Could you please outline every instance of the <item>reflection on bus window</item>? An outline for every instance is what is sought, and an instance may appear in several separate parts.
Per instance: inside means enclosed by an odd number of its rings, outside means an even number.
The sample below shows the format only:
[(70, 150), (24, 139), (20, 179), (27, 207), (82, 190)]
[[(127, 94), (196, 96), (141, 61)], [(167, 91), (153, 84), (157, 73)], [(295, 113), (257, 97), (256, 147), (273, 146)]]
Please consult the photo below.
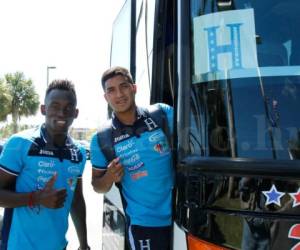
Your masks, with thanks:
[[(194, 74), (191, 91), (190, 153), (206, 156), (262, 158), (267, 159), (287, 159), (292, 160), (299, 159), (299, 140), (300, 118), (298, 114), (300, 85), (300, 40), (299, 28), (300, 21), (298, 17), (299, 5), (296, 1), (289, 0), (285, 1), (274, 0), (260, 1), (241, 0), (233, 1), (207, 1), (200, 3), (200, 1), (191, 1), (191, 35), (194, 39), (191, 48), (191, 61), (194, 71), (200, 67), (194, 63), (199, 61), (212, 64), (211, 59), (220, 65), (207, 67), (207, 74)], [(249, 55), (257, 61), (257, 67), (245, 68), (244, 64), (249, 56), (235, 54), (240, 47), (243, 53), (243, 43), (247, 39), (254, 40), (256, 55)], [(227, 10), (231, 13), (250, 13), (250, 17), (246, 19), (241, 15), (241, 24), (234, 26), (226, 16)], [(241, 39), (243, 27), (250, 19), (254, 20), (253, 35)], [(221, 40), (225, 33), (232, 31), (227, 36), (235, 34), (240, 40)], [(222, 20), (228, 26), (224, 27), (210, 28), (215, 25), (218, 19)], [(233, 67), (238, 65), (232, 60), (243, 59), (238, 69)], [(202, 33), (197, 33), (199, 28), (207, 27)], [(217, 49), (217, 53), (211, 49)], [(200, 45), (202, 50), (198, 50)], [(207, 51), (203, 52), (204, 47)]]

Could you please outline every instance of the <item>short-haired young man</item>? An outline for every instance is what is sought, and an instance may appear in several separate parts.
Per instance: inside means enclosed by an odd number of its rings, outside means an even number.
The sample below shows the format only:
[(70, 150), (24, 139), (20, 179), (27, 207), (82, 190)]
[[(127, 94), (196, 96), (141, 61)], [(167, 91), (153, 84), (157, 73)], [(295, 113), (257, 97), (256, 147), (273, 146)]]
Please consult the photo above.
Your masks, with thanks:
[(148, 108), (137, 107), (135, 101), (135, 96), (137, 88), (128, 70), (121, 67), (114, 67), (103, 73), (102, 80), (102, 84), (104, 91), (104, 97), (113, 111), (112, 118), (110, 126), (111, 130), (111, 139), (115, 154), (115, 159), (108, 159), (101, 147), (105, 142), (98, 142), (99, 138), (97, 134), (94, 135), (91, 142), (91, 159), (93, 167), (92, 182), (95, 191), (104, 193), (110, 190), (112, 184), (120, 182), (121, 190), (121, 194), (124, 199), (124, 210), (128, 219), (128, 233), (127, 238), (131, 249), (150, 250), (165, 250), (170, 249), (172, 217), (171, 205), (172, 201), (173, 173), (171, 151), (167, 136), (152, 116), (150, 110), (153, 108), (161, 109), (167, 121), (168, 128), (172, 131), (173, 109), (165, 104), (155, 104)]
[[(68, 217), (70, 210), (78, 236), (80, 244), (80, 249), (89, 249), (87, 242), (86, 222), (85, 217), (86, 213), (85, 204), (82, 192), (82, 175), (86, 161), (85, 150), (75, 143), (68, 134), (68, 130), (78, 113), (76, 95), (74, 86), (69, 80), (55, 80), (47, 87), (44, 103), (41, 107), (41, 112), (45, 117), (45, 123), (38, 128), (13, 135), (6, 143), (0, 158), (0, 206), (13, 209), (11, 224), (4, 227), (8, 236), (7, 249), (12, 250), (62, 250), (66, 248), (67, 242), (65, 236), (68, 226)], [(2, 244), (1, 249), (7, 247)]]

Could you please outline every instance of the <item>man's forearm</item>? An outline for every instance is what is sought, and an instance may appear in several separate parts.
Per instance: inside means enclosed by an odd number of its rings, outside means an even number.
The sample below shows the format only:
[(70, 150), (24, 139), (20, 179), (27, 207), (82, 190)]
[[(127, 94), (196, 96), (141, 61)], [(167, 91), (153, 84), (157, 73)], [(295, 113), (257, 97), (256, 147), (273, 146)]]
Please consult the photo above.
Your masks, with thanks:
[(0, 207), (11, 208), (19, 207), (24, 206), (30, 205), (30, 203), (33, 198), (31, 193), (17, 193), (12, 191), (4, 190), (0, 190)]
[(87, 249), (88, 245), (87, 240), (87, 235), (86, 216), (86, 208), (84, 199), (83, 198), (80, 198), (73, 203), (71, 210), (71, 215), (76, 231), (79, 241), (81, 250), (82, 249)]
[(105, 174), (102, 176), (93, 177), (92, 181), (92, 185), (95, 191), (99, 193), (105, 193), (109, 191), (110, 190), (113, 183), (113, 180), (112, 180)]

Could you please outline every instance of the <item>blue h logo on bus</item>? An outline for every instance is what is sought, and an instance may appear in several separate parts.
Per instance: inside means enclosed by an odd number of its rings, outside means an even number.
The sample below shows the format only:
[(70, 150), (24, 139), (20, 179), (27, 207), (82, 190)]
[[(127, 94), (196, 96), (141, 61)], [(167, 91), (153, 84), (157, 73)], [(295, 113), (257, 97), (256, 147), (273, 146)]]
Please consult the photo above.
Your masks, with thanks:
[(242, 62), (240, 38), (240, 27), (243, 23), (236, 23), (232, 24), (228, 24), (226, 25), (230, 30), (230, 44), (224, 45), (217, 45), (217, 29), (221, 26), (215, 26), (208, 28), (203, 29), (206, 30), (208, 34), (209, 59), (210, 71), (217, 71), (219, 70), (218, 63), (218, 54), (220, 54), (230, 52), (232, 56), (232, 62), (233, 68), (237, 69), (242, 68)]

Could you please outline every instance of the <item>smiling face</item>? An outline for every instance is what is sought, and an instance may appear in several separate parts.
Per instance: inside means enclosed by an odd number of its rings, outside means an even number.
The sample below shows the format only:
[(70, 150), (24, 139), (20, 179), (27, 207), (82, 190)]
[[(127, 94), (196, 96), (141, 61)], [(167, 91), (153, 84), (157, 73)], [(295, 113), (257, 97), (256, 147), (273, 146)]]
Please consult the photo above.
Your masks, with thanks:
[(116, 75), (105, 82), (105, 94), (104, 96), (106, 100), (110, 106), (114, 111), (117, 114), (123, 113), (130, 112), (135, 110), (135, 103), (136, 85), (131, 83), (130, 82), (125, 76), (120, 75)]
[(67, 135), (69, 127), (70, 127), (73, 121), (78, 115), (78, 109), (76, 109), (76, 99), (72, 92), (70, 91), (58, 89), (52, 89), (49, 93), (45, 99), (45, 104), (41, 106), (41, 111), (44, 116), (45, 114), (45, 124), (47, 131), (51, 137), (59, 136), (63, 136)]

